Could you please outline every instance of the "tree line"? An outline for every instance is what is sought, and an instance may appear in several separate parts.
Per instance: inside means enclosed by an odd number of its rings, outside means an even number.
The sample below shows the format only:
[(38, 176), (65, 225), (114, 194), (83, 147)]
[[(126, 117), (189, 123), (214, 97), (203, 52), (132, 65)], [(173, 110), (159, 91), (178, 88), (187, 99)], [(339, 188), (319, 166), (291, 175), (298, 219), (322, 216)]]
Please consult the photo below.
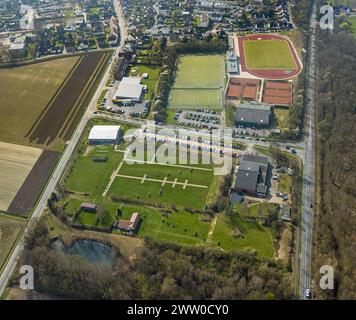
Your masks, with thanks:
[[(36, 291), (59, 297), (82, 299), (286, 299), (293, 298), (290, 288), (290, 280), (286, 275), (285, 269), (277, 262), (270, 259), (261, 258), (252, 252), (236, 251), (226, 252), (219, 249), (200, 247), (183, 246), (146, 239), (144, 246), (137, 255), (136, 259), (128, 259), (118, 252), (117, 257), (110, 270), (104, 270), (78, 256), (65, 256), (51, 248), (46, 221), (40, 221), (34, 225), (26, 239), (24, 252), (19, 265), (26, 264), (33, 266), (35, 274), (35, 285)], [(15, 272), (9, 285), (14, 286), (18, 284), (20, 274)]]

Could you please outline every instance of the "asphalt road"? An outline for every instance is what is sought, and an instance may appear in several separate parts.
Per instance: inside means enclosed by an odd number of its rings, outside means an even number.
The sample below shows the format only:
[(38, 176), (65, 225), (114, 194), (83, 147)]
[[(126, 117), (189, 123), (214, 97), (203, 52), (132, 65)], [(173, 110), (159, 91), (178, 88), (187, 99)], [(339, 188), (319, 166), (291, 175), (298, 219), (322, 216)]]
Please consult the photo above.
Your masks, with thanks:
[[(19, 255), (23, 249), (23, 241), (32, 224), (36, 222), (37, 219), (41, 217), (47, 204), (47, 200), (55, 189), (67, 166), (68, 162), (72, 155), (83, 131), (88, 121), (93, 117), (93, 113), (96, 109), (96, 105), (102, 91), (105, 87), (106, 83), (110, 76), (111, 66), (116, 60), (112, 59), (111, 65), (109, 65), (88, 107), (72, 137), (64, 152), (40, 198), (27, 226), (21, 238), (12, 253), (0, 277), (0, 296), (1, 296), (14, 269), (18, 260)], [(120, 44), (115, 53), (117, 55), (123, 48), (127, 34), (125, 28), (121, 29), (124, 24), (122, 21), (122, 17), (118, 3), (119, 2), (115, 0), (115, 9), (120, 22), (121, 39)]]
[(303, 181), (302, 212), (301, 252), (300, 253), (300, 280), (299, 287), (300, 299), (306, 299), (305, 293), (307, 289), (311, 289), (311, 275), (312, 253), (312, 245), (313, 217), (314, 211), (311, 205), (314, 207), (315, 175), (315, 40), (316, 18), (316, 5), (314, 1), (310, 23), (309, 44), (308, 43), (309, 53), (307, 65), (307, 79), (308, 83), (306, 108), (305, 109), (306, 114), (305, 127), (305, 139)]

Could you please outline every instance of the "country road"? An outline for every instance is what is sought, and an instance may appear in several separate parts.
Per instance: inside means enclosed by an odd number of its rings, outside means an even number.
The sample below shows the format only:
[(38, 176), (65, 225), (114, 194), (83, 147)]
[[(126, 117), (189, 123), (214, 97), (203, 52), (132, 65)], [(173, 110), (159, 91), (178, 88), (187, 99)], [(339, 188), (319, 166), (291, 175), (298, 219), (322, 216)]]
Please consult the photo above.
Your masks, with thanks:
[(307, 85), (305, 113), (306, 113), (305, 122), (305, 146), (304, 159), (303, 182), (302, 211), (302, 222), (300, 264), (300, 278), (299, 289), (300, 299), (306, 299), (305, 293), (307, 289), (311, 289), (311, 281), (312, 249), (313, 215), (315, 184), (315, 48), (316, 16), (316, 4), (314, 1), (310, 21), (309, 43), (308, 44), (309, 52), (307, 66)]
[[(113, 58), (111, 63), (108, 67), (98, 87), (89, 104), (87, 109), (80, 122), (56, 167), (52, 176), (49, 180), (39, 200), (27, 226), (21, 238), (12, 253), (0, 277), (0, 298), (3, 293), (12, 272), (13, 272), (20, 253), (23, 249), (23, 241), (32, 224), (39, 218), (41, 217), (47, 204), (47, 200), (55, 189), (63, 174), (87, 123), (93, 116), (93, 112), (96, 110), (97, 102), (103, 89), (105, 88), (106, 83), (110, 76), (111, 67), (116, 62)], [(121, 9), (118, 0), (114, 0), (115, 9), (120, 25), (120, 45), (116, 49), (116, 55), (123, 49), (127, 34), (125, 28), (121, 30), (121, 26), (124, 26), (122, 19)]]

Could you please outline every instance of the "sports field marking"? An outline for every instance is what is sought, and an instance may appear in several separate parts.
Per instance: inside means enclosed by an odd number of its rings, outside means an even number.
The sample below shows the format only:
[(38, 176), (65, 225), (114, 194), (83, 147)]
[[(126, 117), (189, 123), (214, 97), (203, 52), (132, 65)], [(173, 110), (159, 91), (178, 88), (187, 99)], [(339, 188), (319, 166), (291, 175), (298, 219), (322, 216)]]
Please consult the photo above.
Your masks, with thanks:
[(172, 188), (174, 188), (177, 182), (177, 178), (175, 178), (173, 185), (172, 183)]
[(167, 176), (166, 178), (165, 176), (162, 182), (162, 186), (164, 186), (167, 180)]
[(124, 162), (125, 161), (121, 161), (121, 162), (116, 170), (115, 169), (110, 177), (110, 178), (109, 182), (104, 191), (102, 195), (104, 197), (105, 197), (111, 186), (115, 179), (115, 178), (118, 174), (118, 173), (120, 170)]
[(185, 165), (170, 164), (164, 163), (154, 162), (150, 162), (142, 160), (135, 160), (127, 158), (128, 159), (124, 159), (124, 161), (133, 162), (150, 164), (151, 163), (157, 165), (167, 166), (184, 168), (189, 169), (205, 171), (209, 171), (211, 172), (214, 170), (210, 168), (196, 167)]
[(147, 174), (145, 174), (142, 179), (141, 182), (141, 184), (143, 184), (147, 177)]
[[(184, 190), (188, 185), (190, 187), (203, 188), (205, 189), (209, 187), (205, 185), (193, 184), (189, 184), (187, 179), (184, 183), (171, 181), (166, 180), (166, 181), (158, 179), (146, 178), (145, 181), (157, 182), (161, 183), (164, 181), (165, 184), (169, 184), (182, 185)], [(125, 175), (118, 174), (117, 177), (119, 177), (131, 179), (138, 180), (142, 181), (142, 177), (137, 177), (133, 176)]]

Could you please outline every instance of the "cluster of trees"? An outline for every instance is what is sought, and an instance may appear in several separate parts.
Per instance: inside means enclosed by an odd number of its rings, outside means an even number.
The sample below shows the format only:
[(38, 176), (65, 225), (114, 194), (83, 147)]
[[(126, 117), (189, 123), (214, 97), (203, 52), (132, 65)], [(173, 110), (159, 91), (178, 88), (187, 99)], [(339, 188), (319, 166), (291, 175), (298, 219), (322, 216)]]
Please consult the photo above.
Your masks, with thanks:
[(176, 61), (178, 54), (190, 54), (224, 52), (227, 50), (226, 40), (217, 38), (213, 38), (208, 41), (200, 40), (195, 40), (174, 44), (174, 45), (165, 47), (162, 65), (162, 71), (159, 78), (156, 95), (153, 108), (155, 121), (164, 122), (166, 118), (166, 107), (169, 91), (170, 88), (174, 79), (174, 74), (176, 65)]
[(293, 16), (294, 21), (298, 28), (305, 32), (309, 29), (309, 21), (311, 10), (311, 6), (312, 2), (308, 0), (300, 0), (294, 2), (291, 8), (291, 12)]
[[(140, 252), (135, 260), (127, 259), (119, 253), (116, 262), (108, 272), (100, 268), (78, 256), (64, 256), (50, 247), (45, 223), (39, 222), (27, 239), (21, 263), (33, 266), (35, 272), (36, 286), (37, 291), (60, 297), (87, 299), (284, 299), (293, 298), (290, 288), (290, 281), (283, 267), (279, 264), (269, 259), (263, 259), (250, 252), (225, 252), (221, 250), (201, 247), (181, 247), (177, 245), (159, 243), (152, 240), (146, 239), (144, 247)], [(15, 274), (11, 282), (12, 285), (18, 284), (19, 275)]]
[(317, 93), (318, 123), (319, 138), (318, 155), (320, 165), (319, 184), (321, 199), (317, 224), (317, 238), (316, 269), (325, 264), (331, 264), (334, 268), (336, 280), (335, 290), (319, 290), (319, 296), (323, 298), (356, 299), (355, 267), (356, 255), (356, 164), (355, 160), (356, 140), (356, 72), (356, 41), (350, 31), (338, 28), (331, 33), (319, 29), (318, 36), (318, 66)]

